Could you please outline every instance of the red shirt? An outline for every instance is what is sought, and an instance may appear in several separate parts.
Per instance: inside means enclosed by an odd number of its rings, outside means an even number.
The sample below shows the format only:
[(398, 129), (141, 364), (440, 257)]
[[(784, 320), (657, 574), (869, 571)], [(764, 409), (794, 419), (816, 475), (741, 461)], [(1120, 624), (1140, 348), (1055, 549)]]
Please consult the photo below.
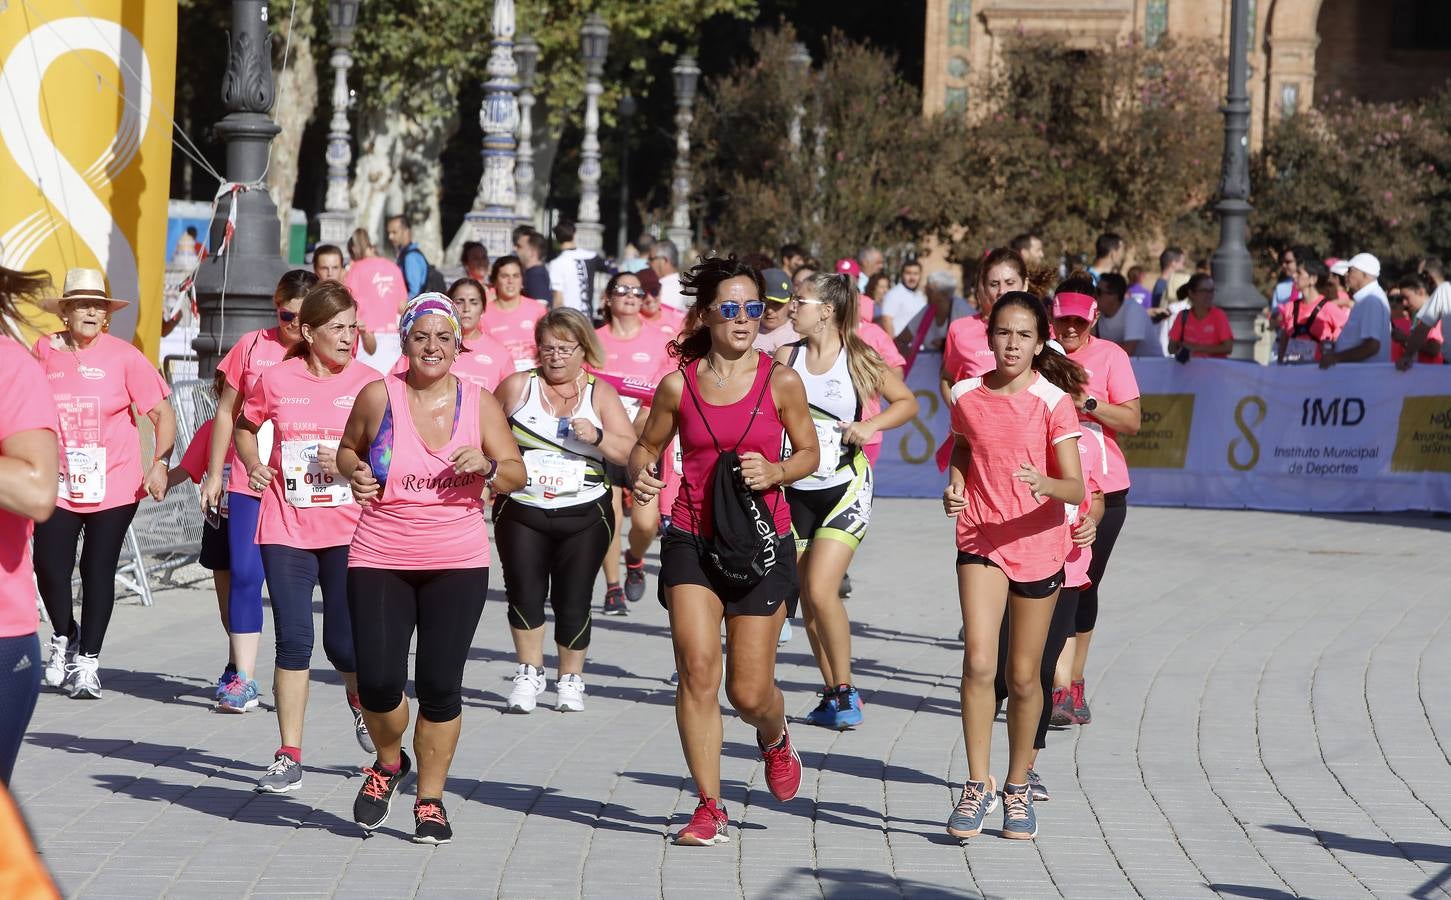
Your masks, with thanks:
[[(1440, 351), (1434, 354), (1427, 353), (1424, 349), (1417, 354), (1417, 362), (1425, 364), (1444, 364), (1444, 353)], [(1397, 333), (1407, 335), (1411, 333), (1414, 320), (1410, 318), (1401, 318), (1391, 320), (1392, 329)], [(1392, 362), (1398, 362), (1404, 354), (1405, 348), (1400, 344), (1392, 341), (1391, 348)], [(1428, 333), (1428, 340), (1443, 341), (1442, 325), (1439, 321)]]

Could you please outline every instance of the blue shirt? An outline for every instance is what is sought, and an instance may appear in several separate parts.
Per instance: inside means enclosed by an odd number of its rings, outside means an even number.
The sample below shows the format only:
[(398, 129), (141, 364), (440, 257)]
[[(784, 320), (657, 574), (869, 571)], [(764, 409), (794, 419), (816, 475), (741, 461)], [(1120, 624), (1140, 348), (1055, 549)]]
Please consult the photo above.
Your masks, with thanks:
[(410, 242), (400, 250), (396, 260), (397, 265), (403, 271), (410, 299), (422, 292), (426, 281), (429, 267), (426, 258), (416, 242)]

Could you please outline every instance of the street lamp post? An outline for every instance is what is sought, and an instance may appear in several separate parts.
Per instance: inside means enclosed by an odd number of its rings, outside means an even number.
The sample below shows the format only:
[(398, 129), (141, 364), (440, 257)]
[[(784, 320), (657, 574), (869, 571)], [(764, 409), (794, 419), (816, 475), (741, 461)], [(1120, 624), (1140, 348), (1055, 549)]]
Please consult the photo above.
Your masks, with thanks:
[(620, 125), (619, 129), (621, 152), (620, 187), (619, 207), (617, 219), (617, 239), (616, 258), (622, 257), (629, 242), (628, 235), (630, 186), (629, 175), (630, 153), (630, 138), (632, 131), (632, 120), (637, 110), (636, 100), (628, 93), (621, 97), (618, 109)]
[(1247, 59), (1249, 0), (1232, 0), (1228, 90), (1225, 105), (1220, 108), (1225, 118), (1225, 141), (1219, 202), (1215, 206), (1220, 218), (1220, 242), (1212, 257), (1212, 270), (1216, 288), (1216, 303), (1228, 314), (1234, 335), (1233, 359), (1253, 360), (1256, 341), (1255, 322), (1267, 303), (1253, 283), (1253, 261), (1246, 245), (1247, 218), (1252, 209), (1248, 201), (1249, 184), (1248, 134), (1251, 104), (1247, 91), (1248, 63)]
[(580, 196), (576, 227), (576, 241), (580, 248), (598, 251), (603, 249), (603, 226), (600, 219), (598, 184), (600, 177), (600, 145), (598, 139), (599, 116), (598, 99), (603, 90), (600, 79), (607, 54), (610, 31), (599, 13), (590, 13), (581, 29), (582, 50), (587, 79), (585, 87), (586, 99), (584, 130), (578, 174), (580, 182)]
[[(271, 38), (268, 29), (268, 4), (263, 0), (232, 0), (228, 58), (221, 95), (226, 114), (214, 127), (226, 145), (225, 173), (228, 181), (248, 188), (223, 193), (209, 235), (210, 256), (201, 266), (196, 280), (197, 300), (201, 320), (200, 333), (192, 344), (198, 355), (200, 377), (209, 380), (217, 363), (243, 333), (276, 325), (272, 296), (278, 280), (288, 268), (280, 253), (277, 209), (264, 183), (270, 142), (281, 131), (268, 114), (276, 97), (271, 65)], [(234, 222), (234, 231), (223, 255), (222, 249), (229, 220)]]
[(518, 124), (516, 66), (514, 55), (515, 9), (514, 0), (494, 0), (491, 50), (486, 69), (488, 79), (484, 85), (484, 98), (480, 112), (480, 122), (483, 134), (483, 172), (473, 210), (465, 216), (466, 227), (473, 239), (482, 243), (491, 258), (512, 254), (511, 234), (516, 222), (515, 130)]
[(701, 70), (691, 55), (680, 56), (673, 70), (676, 105), (676, 153), (672, 181), (672, 216), (667, 236), (683, 257), (692, 240), (689, 215), (690, 175), (690, 144), (689, 129), (693, 119), (693, 103)]
[(351, 208), (349, 168), (352, 159), (348, 113), (351, 103), (347, 74), (353, 63), (350, 50), (361, 0), (331, 0), (328, 6), (333, 50), (330, 61), (334, 74), (332, 109), (326, 152), (327, 172), (327, 188), (323, 212), (318, 215), (320, 242), (341, 246), (347, 241), (353, 227), (354, 214)]
[(537, 42), (530, 34), (520, 35), (514, 47), (514, 51), (519, 83), (518, 110), (518, 142), (515, 169), (515, 214), (519, 224), (533, 226), (535, 217), (533, 149), (532, 144), (532, 110), (535, 104), (533, 85), (540, 48)]

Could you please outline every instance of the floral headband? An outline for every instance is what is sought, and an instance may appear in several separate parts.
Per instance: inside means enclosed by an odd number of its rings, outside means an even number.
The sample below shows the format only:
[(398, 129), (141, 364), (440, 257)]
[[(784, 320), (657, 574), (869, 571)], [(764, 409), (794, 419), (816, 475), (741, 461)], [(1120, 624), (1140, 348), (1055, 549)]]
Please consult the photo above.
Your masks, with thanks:
[(462, 342), (461, 326), (456, 314), (452, 301), (447, 295), (437, 292), (424, 292), (410, 301), (401, 318), (399, 328), (400, 338), (405, 340), (412, 325), (420, 318), (426, 315), (438, 315), (446, 317), (451, 325), (457, 342)]

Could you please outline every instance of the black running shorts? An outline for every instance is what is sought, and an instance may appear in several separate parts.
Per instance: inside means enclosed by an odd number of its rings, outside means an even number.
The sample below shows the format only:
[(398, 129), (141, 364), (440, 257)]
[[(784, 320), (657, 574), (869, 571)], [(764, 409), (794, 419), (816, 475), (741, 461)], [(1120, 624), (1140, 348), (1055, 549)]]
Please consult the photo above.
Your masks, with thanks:
[(198, 562), (202, 567), (211, 571), (231, 571), (228, 531), (229, 518), (221, 517), (219, 527), (214, 527), (204, 522)]
[(671, 527), (662, 539), (660, 572), (658, 579), (660, 604), (667, 608), (667, 588), (687, 584), (704, 586), (714, 592), (724, 606), (726, 615), (773, 616), (783, 603), (787, 604), (787, 616), (795, 616), (799, 590), (794, 542), (790, 536), (779, 536), (777, 561), (759, 582), (747, 589), (724, 583), (711, 572), (698, 538), (682, 530)]
[[(1030, 599), (1044, 599), (1051, 596), (1064, 585), (1065, 573), (1061, 567), (1058, 572), (1050, 577), (1030, 582), (1020, 582), (1009, 579), (1009, 591), (1014, 595)], [(998, 564), (987, 557), (958, 550), (956, 565), (979, 564), (999, 568)]]

